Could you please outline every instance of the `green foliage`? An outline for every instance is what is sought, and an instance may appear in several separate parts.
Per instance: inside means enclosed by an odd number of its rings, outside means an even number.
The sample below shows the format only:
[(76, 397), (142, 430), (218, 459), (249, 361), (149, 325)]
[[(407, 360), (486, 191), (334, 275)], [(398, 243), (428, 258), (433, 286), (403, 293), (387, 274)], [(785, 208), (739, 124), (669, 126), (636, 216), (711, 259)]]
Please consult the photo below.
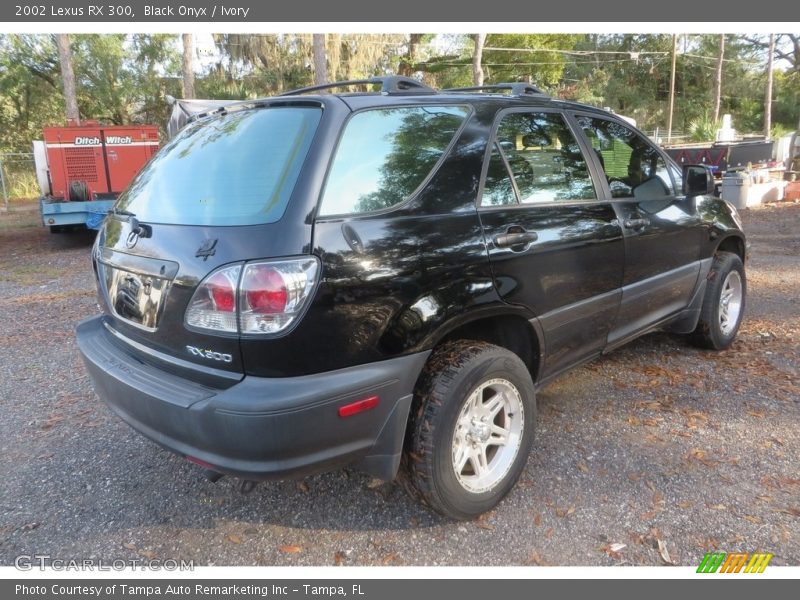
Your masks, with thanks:
[(79, 93), (79, 106), (84, 117), (97, 119), (107, 123), (124, 124), (135, 122), (148, 122), (160, 125), (166, 121), (169, 109), (164, 99), (165, 94), (180, 95), (180, 60), (174, 35), (160, 35), (138, 34), (128, 37), (123, 34), (72, 35), (73, 59)]
[(781, 126), (790, 131), (800, 128), (800, 69), (789, 72), (776, 71), (774, 75), (774, 81), (772, 115), (773, 122), (776, 126)]
[(489, 34), (486, 40), (483, 61), (485, 66), (487, 82), (526, 81), (547, 89), (555, 88), (560, 82), (566, 63), (565, 54), (552, 50), (571, 50), (580, 36), (565, 34)]
[[(483, 59), (486, 83), (527, 80), (561, 97), (612, 109), (635, 119), (642, 129), (666, 129), (669, 98), (672, 36), (664, 34), (488, 34)], [(81, 116), (111, 123), (146, 122), (164, 126), (170, 109), (164, 96), (181, 94), (181, 53), (178, 35), (152, 34), (71, 35)], [(410, 56), (409, 34), (326, 34), (329, 77), (333, 80), (359, 78), (402, 71), (437, 87), (471, 86), (473, 41), (470, 35), (414, 34), (414, 56)], [(214, 36), (218, 54), (214, 64), (198, 64), (195, 90), (198, 97), (240, 99), (274, 94), (313, 83), (311, 34), (220, 34)], [(64, 123), (64, 105), (58, 55), (51, 35), (0, 34), (0, 151), (30, 151), (31, 140), (40, 138), (43, 125)], [(673, 132), (693, 132), (694, 137), (714, 139), (709, 116), (713, 111), (716, 62), (719, 50), (719, 35), (679, 35)], [(726, 39), (720, 114), (731, 113), (738, 132), (763, 130), (766, 50), (766, 36), (727, 35)], [(777, 130), (796, 130), (800, 116), (800, 35), (779, 34), (772, 109), (773, 124)]]
[[(176, 35), (138, 34), (127, 36), (122, 34), (100, 35), (71, 35), (74, 68), (76, 75), (79, 107), (82, 117), (112, 124), (151, 123), (164, 127), (170, 110), (164, 99), (165, 94), (180, 96), (180, 57), (175, 41)], [(65, 123), (64, 102), (58, 57), (54, 41), (50, 35), (1, 35), (0, 40), (0, 151), (30, 152), (32, 139), (41, 139), (42, 126)]]
[[(565, 67), (559, 96), (609, 108), (634, 118), (642, 129), (666, 129), (669, 100), (672, 36), (663, 34), (620, 34), (610, 35), (590, 34), (582, 36), (575, 44), (575, 50), (581, 54), (570, 57)], [(719, 52), (719, 35), (680, 35), (678, 40), (673, 131), (688, 132), (697, 139), (713, 140), (715, 131), (709, 121), (714, 101), (714, 80)], [(766, 81), (764, 40), (729, 34), (726, 39), (722, 78), (721, 114), (733, 114), (734, 126), (739, 132), (760, 131), (763, 127), (763, 103)], [(773, 112), (773, 122), (796, 130), (800, 116), (800, 72), (783, 62), (783, 66), (776, 63)]]
[(32, 152), (31, 140), (41, 138), (42, 125), (64, 121), (64, 102), (61, 92), (60, 75), (55, 45), (50, 36), (22, 35), (0, 35), (0, 152)]
[[(561, 79), (567, 61), (564, 54), (555, 50), (570, 50), (580, 36), (564, 34), (489, 34), (486, 38), (483, 56), (484, 80), (486, 84), (507, 82), (526, 81), (545, 89), (554, 90)], [(469, 35), (449, 36), (452, 46), (441, 55), (432, 56), (417, 65), (423, 73), (426, 83), (439, 87), (465, 87), (473, 85), (472, 63), (473, 41)]]
[[(312, 34), (214, 34), (214, 40), (221, 55), (221, 61), (208, 75), (210, 86), (225, 93), (238, 87), (243, 94), (238, 97), (255, 97), (275, 94), (313, 84)], [(396, 71), (402, 56), (405, 36), (388, 34), (326, 34), (326, 50), (330, 81), (364, 78)]]
[(691, 141), (700, 142), (707, 141), (715, 139), (716, 132), (719, 128), (720, 124), (716, 122), (709, 115), (704, 115), (704, 116), (696, 118), (689, 123), (688, 133), (689, 133)]

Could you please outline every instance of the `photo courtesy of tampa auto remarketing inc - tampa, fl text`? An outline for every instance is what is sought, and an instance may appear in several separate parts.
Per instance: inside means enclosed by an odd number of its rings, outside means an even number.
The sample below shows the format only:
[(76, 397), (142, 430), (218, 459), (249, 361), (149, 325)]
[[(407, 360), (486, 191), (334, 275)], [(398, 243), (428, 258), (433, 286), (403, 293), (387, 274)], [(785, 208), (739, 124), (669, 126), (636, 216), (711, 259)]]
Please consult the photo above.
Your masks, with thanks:
[(360, 0), (296, 5), (250, 1), (66, 2), (0, 5), (0, 437), (0, 586), (9, 598), (289, 598), (525, 595), (546, 592), (619, 595), (623, 590), (667, 598), (711, 585), (760, 593), (800, 578), (800, 8), (698, 6), (683, 0), (646, 9), (628, 0), (606, 5), (452, 5), (408, 0), (400, 10)]

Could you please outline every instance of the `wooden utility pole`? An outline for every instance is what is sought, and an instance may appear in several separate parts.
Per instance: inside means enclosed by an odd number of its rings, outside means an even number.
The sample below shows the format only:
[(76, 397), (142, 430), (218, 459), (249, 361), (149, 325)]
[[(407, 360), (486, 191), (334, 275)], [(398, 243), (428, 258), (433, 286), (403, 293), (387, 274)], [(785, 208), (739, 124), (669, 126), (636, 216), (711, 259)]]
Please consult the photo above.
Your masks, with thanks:
[(675, 90), (676, 70), (677, 40), (677, 35), (673, 34), (672, 63), (671, 70), (670, 91), (669, 102), (668, 123), (667, 142), (669, 143), (671, 140), (673, 121), (674, 105)]
[(473, 39), (474, 39), (473, 66), (473, 81), (475, 86), (482, 86), (484, 82), (484, 72), (482, 66), (482, 56), (487, 34), (483, 33), (484, 34), (474, 34)]
[(314, 74), (314, 81), (315, 85), (322, 85), (328, 83), (328, 81), (326, 47), (325, 34), (319, 34), (315, 33), (313, 36), (313, 52)]
[(725, 34), (720, 34), (720, 40), (719, 55), (717, 64), (717, 68), (715, 76), (715, 93), (714, 116), (714, 124), (718, 123), (720, 114), (722, 85), (722, 76), (724, 59), (725, 43)]
[(74, 120), (76, 124), (80, 124), (80, 116), (77, 102), (76, 85), (74, 72), (72, 62), (69, 34), (56, 34), (56, 40), (59, 56), (66, 110), (66, 115), (68, 120)]
[(183, 59), (182, 63), (183, 85), (183, 98), (187, 99), (191, 99), (195, 97), (194, 84), (194, 67), (193, 65), (194, 53), (193, 34), (182, 34), (183, 48)]
[(769, 140), (771, 129), (771, 110), (773, 86), (773, 63), (775, 48), (775, 34), (770, 34), (768, 55), (767, 72), (767, 83), (765, 95), (764, 114), (764, 135)]

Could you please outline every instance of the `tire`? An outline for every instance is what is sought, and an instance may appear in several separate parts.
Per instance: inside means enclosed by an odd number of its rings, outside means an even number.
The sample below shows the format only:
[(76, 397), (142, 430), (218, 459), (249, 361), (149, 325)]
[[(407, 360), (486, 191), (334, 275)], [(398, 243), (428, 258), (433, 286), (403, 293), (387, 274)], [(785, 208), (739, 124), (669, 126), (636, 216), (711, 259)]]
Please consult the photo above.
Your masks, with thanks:
[(59, 234), (64, 232), (65, 230), (65, 226), (57, 225), (51, 225), (53, 226), (49, 226), (50, 233), (53, 234)]
[[(415, 391), (415, 407), (410, 428), (409, 455), (410, 475), (414, 486), (428, 505), (443, 516), (461, 520), (473, 518), (493, 508), (513, 488), (523, 469), (533, 444), (536, 422), (536, 404), (533, 382), (526, 366), (518, 356), (505, 349), (483, 342), (460, 340), (441, 345), (430, 357)], [(499, 443), (503, 439), (499, 430), (505, 430), (505, 443)], [(455, 462), (458, 458), (461, 468), (458, 472)]]
[(720, 350), (728, 348), (735, 339), (745, 310), (747, 286), (743, 263), (737, 254), (727, 252), (718, 252), (715, 256), (708, 277), (708, 282), (697, 327), (690, 336), (692, 343), (702, 348)]

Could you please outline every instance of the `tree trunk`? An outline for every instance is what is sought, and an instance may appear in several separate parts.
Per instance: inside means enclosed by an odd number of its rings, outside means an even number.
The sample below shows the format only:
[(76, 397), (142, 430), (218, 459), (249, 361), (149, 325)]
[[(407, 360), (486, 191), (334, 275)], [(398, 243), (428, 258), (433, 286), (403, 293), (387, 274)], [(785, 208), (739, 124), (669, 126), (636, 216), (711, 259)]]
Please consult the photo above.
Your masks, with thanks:
[(482, 65), (482, 58), (483, 50), (486, 38), (486, 33), (480, 34), (481, 33), (473, 35), (474, 42), (473, 65), (473, 81), (475, 86), (482, 86), (484, 83), (484, 73)]
[(773, 68), (775, 48), (775, 34), (770, 34), (769, 45), (767, 71), (767, 85), (765, 94), (764, 115), (764, 135), (769, 140), (771, 129), (771, 110), (773, 86)]
[(186, 99), (191, 99), (195, 97), (194, 84), (194, 67), (193, 63), (194, 53), (193, 34), (188, 34), (184, 33), (182, 36), (183, 46), (183, 60), (182, 64), (183, 82), (183, 97)]
[(671, 142), (673, 120), (674, 108), (675, 87), (676, 73), (677, 38), (677, 35), (673, 35), (672, 62), (671, 70), (670, 89), (669, 102), (668, 123), (667, 142)]
[(59, 55), (66, 110), (66, 115), (68, 120), (74, 120), (76, 124), (80, 124), (80, 117), (77, 99), (75, 77), (72, 62), (69, 34), (56, 34), (56, 39)]
[(725, 34), (720, 34), (720, 46), (716, 72), (715, 77), (715, 93), (714, 116), (714, 123), (719, 122), (721, 103), (722, 81), (722, 75), (724, 58), (725, 42)]
[(414, 65), (416, 64), (418, 47), (421, 41), (423, 34), (415, 33), (411, 33), (409, 39), (407, 55), (403, 57), (398, 68), (398, 74), (402, 76), (411, 77), (415, 71)]
[(314, 73), (314, 81), (315, 85), (320, 85), (328, 83), (327, 62), (325, 42), (325, 34), (319, 34), (315, 33), (313, 36), (313, 51)]

